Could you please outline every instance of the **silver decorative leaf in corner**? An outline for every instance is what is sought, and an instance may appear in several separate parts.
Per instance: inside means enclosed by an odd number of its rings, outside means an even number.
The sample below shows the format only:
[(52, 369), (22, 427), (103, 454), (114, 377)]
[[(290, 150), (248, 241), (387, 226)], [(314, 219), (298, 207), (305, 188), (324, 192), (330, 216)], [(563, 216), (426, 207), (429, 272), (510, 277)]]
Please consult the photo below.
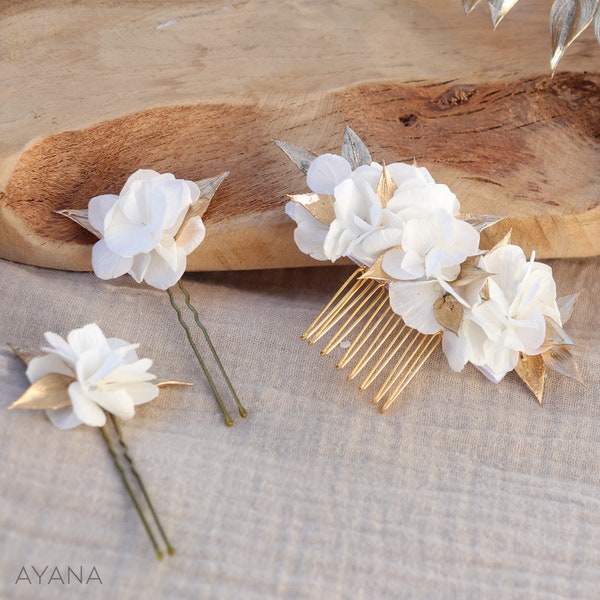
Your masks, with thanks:
[(490, 9), (492, 20), (494, 27), (495, 28), (511, 9), (517, 4), (518, 0), (488, 0), (488, 4)]
[(304, 174), (306, 174), (310, 166), (310, 165), (317, 156), (313, 153), (305, 149), (286, 142), (274, 140), (275, 144), (281, 149)]
[(560, 60), (568, 46), (583, 32), (592, 21), (600, 5), (600, 0), (555, 0), (552, 6), (551, 13), (551, 41), (552, 45), (551, 68), (554, 73)]
[[(554, 73), (560, 60), (571, 43), (593, 22), (594, 32), (596, 38), (600, 44), (600, 0), (554, 0), (551, 10), (550, 19), (551, 43), (552, 51), (550, 65), (552, 73)], [(496, 27), (507, 13), (516, 5), (519, 0), (486, 0), (490, 11), (494, 27)], [(462, 0), (463, 8), (467, 15), (478, 5), (479, 0)]]

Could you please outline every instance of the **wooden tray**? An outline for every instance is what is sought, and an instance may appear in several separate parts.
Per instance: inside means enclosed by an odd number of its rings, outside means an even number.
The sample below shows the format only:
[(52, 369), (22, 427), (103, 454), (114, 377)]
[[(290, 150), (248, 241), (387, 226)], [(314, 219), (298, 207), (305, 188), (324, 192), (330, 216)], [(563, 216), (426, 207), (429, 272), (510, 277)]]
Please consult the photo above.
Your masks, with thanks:
[(9, 3), (0, 8), (0, 42), (4, 58), (0, 129), (0, 257), (60, 269), (89, 270), (92, 236), (52, 210), (85, 207), (90, 197), (102, 193), (117, 193), (129, 174), (139, 168), (151, 168), (194, 180), (231, 171), (206, 212), (207, 239), (188, 259), (189, 270), (248, 269), (320, 264), (298, 252), (293, 241), (293, 225), (282, 212), (287, 194), (307, 191), (303, 177), (271, 141), (278, 138), (319, 152), (339, 150), (344, 126), (348, 124), (367, 142), (375, 161), (417, 161), (458, 195), (464, 211), (508, 216), (491, 230), (485, 243), (493, 243), (512, 227), (515, 242), (543, 257), (600, 255), (600, 73), (584, 71), (598, 65), (599, 53), (595, 39), (587, 32), (569, 50), (554, 79), (549, 77), (548, 3), (524, 0), (494, 33), (483, 9), (466, 18), (458, 1), (343, 3), (257, 1), (200, 3), (179, 1), (169, 2), (94, 3), (39, 2)]

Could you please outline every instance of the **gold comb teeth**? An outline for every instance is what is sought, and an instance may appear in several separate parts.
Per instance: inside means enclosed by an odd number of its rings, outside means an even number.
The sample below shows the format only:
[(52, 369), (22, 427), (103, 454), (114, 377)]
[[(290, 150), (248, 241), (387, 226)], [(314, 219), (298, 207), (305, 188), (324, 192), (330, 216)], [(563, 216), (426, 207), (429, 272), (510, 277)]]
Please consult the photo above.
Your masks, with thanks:
[(358, 328), (358, 332), (336, 365), (336, 369), (342, 369), (355, 361), (347, 379), (352, 380), (366, 369), (366, 374), (359, 385), (359, 390), (366, 390), (392, 364), (385, 378), (373, 398), (372, 403), (380, 406), (381, 412), (385, 412), (400, 395), (442, 340), (440, 334), (423, 334), (407, 326), (401, 316), (394, 313), (390, 305), (385, 282), (365, 278), (366, 267), (361, 267), (352, 274), (303, 334), (300, 338), (311, 344), (318, 342), (339, 324), (338, 328), (321, 351), (321, 355), (327, 355)]
[[(335, 367), (339, 370), (349, 367), (348, 380), (359, 378), (359, 390), (377, 385), (372, 401), (384, 413), (395, 402), (441, 343), (452, 370), (461, 371), (468, 361), (496, 384), (513, 368), (541, 403), (547, 367), (577, 379), (577, 367), (567, 345), (572, 344), (562, 327), (570, 315), (575, 297), (556, 300), (550, 267), (527, 259), (520, 247), (510, 244), (510, 233), (486, 254), (479, 247), (479, 232), (500, 220), (497, 216), (459, 214), (459, 200), (446, 186), (437, 184), (425, 168), (397, 162), (386, 166), (371, 161), (370, 152), (360, 138), (347, 126), (340, 155), (318, 155), (285, 142), (275, 142), (306, 175), (311, 193), (291, 195), (285, 211), (297, 224), (294, 237), (299, 249), (317, 260), (335, 260), (347, 256), (360, 267), (352, 273), (300, 337), (311, 345), (325, 339), (322, 356), (339, 347), (346, 348)], [(527, 346), (533, 340), (541, 341), (540, 345)]]

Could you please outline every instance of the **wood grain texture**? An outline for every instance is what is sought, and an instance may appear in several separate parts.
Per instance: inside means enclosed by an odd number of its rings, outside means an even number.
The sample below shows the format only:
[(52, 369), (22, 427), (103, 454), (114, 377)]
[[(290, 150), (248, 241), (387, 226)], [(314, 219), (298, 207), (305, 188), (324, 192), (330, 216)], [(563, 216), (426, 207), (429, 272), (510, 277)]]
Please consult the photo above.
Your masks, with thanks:
[(600, 255), (600, 174), (598, 156), (600, 133), (600, 75), (579, 72), (593, 63), (594, 39), (578, 40), (561, 66), (572, 70), (548, 77), (545, 14), (534, 1), (514, 9), (520, 25), (492, 33), (482, 10), (466, 19), (452, 2), (375, 2), (368, 9), (358, 2), (249, 2), (169, 3), (168, 8), (156, 2), (96, 2), (89, 5), (67, 2), (12, 2), (0, 10), (5, 79), (0, 127), (0, 257), (53, 268), (89, 270), (92, 236), (51, 211), (61, 208), (83, 208), (94, 194), (117, 193), (129, 174), (140, 167), (173, 172), (179, 177), (198, 179), (231, 170), (206, 213), (207, 239), (188, 260), (190, 270), (243, 269), (317, 264), (294, 248), (291, 225), (282, 211), (288, 193), (306, 191), (304, 178), (271, 141), (277, 138), (318, 151), (338, 151), (345, 123), (351, 125), (368, 144), (376, 161), (416, 160), (456, 192), (465, 211), (509, 216), (492, 230), (484, 243), (492, 243), (512, 227), (515, 241), (542, 257)]

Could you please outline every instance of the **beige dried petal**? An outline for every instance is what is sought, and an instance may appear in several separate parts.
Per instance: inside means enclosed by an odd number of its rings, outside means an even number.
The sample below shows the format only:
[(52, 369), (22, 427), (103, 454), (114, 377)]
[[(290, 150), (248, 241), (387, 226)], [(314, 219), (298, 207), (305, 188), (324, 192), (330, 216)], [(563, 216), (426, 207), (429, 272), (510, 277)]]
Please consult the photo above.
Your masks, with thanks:
[(68, 387), (76, 378), (67, 375), (56, 373), (51, 373), (42, 377), (31, 385), (22, 396), (10, 405), (8, 409), (43, 410), (54, 410), (66, 407), (71, 404), (68, 392)]
[(540, 404), (542, 404), (546, 370), (542, 355), (534, 355), (532, 356), (521, 353), (515, 371), (527, 386), (533, 393)]
[(290, 195), (289, 198), (294, 202), (299, 204), (305, 208), (318, 220), (322, 223), (329, 226), (335, 218), (335, 212), (333, 206), (336, 197), (326, 194), (307, 193), (309, 194)]

